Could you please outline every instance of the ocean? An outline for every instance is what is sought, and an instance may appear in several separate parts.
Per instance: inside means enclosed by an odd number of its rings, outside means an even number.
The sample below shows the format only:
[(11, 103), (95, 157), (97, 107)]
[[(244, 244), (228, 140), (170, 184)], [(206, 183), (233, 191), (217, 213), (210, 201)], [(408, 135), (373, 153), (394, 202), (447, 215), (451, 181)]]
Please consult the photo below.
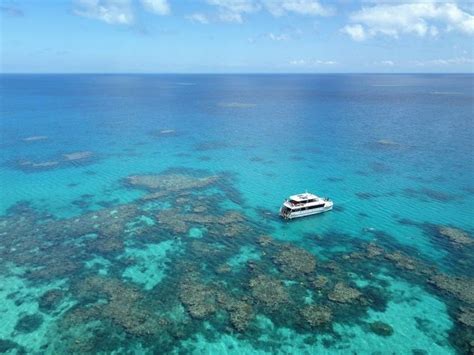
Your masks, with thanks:
[[(474, 352), (474, 75), (362, 74), (312, 75), (35, 75), (0, 75), (0, 185), (0, 353), (77, 353), (310, 354), (458, 354)], [(307, 191), (333, 199), (334, 210), (323, 214), (289, 221), (280, 219), (277, 212), (285, 197)]]

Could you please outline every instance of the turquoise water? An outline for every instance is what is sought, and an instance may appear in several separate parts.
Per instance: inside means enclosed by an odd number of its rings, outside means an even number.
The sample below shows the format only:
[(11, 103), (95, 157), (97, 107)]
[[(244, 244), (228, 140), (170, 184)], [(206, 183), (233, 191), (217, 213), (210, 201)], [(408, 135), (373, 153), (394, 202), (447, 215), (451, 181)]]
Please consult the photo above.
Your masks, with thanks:
[[(0, 77), (1, 107), (0, 302), (4, 321), (0, 325), (0, 353), (186, 352), (199, 353), (352, 353), (443, 354), (472, 352), (474, 307), (473, 252), (474, 172), (473, 147), (474, 77), (470, 75), (4, 75)], [(276, 215), (283, 198), (307, 190), (334, 199), (335, 210), (321, 215), (285, 223)]]

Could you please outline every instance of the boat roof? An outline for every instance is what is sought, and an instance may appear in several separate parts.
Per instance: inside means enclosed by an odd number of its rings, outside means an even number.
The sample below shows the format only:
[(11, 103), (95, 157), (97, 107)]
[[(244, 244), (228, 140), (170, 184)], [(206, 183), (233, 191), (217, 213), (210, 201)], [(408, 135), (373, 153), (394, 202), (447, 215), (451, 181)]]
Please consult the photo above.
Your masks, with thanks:
[(300, 202), (312, 199), (318, 199), (319, 197), (313, 194), (309, 193), (305, 192), (307, 193), (296, 194), (298, 195), (291, 195), (289, 199), (297, 202)]

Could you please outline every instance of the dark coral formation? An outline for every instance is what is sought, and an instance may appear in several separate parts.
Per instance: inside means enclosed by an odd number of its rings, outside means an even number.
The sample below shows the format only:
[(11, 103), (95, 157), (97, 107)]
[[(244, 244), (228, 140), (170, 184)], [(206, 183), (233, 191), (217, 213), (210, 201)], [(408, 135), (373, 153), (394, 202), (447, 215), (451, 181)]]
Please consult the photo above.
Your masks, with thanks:
[(474, 238), (471, 236), (466, 232), (460, 229), (451, 227), (443, 226), (438, 226), (438, 234), (448, 239), (451, 243), (462, 246), (466, 246), (474, 244)]
[(40, 327), (43, 322), (43, 317), (39, 314), (35, 314), (31, 315), (27, 315), (20, 318), (15, 326), (15, 330), (21, 333), (30, 333), (36, 330)]
[[(211, 329), (238, 334), (257, 348), (264, 347), (254, 334), (262, 331), (255, 319), (258, 314), (267, 317), (278, 327), (287, 327), (308, 335), (318, 332), (333, 336), (332, 323), (355, 322), (380, 336), (389, 336), (394, 332), (390, 325), (380, 322), (367, 323), (363, 320), (369, 308), (383, 313), (391, 296), (387, 288), (388, 282), (376, 277), (380, 270), (421, 285), (429, 291), (447, 299), (451, 314), (457, 318), (455, 345), (464, 351), (469, 348), (469, 337), (472, 333), (474, 295), (472, 279), (442, 273), (422, 260), (412, 257), (412, 250), (384, 242), (389, 239), (382, 231), (363, 231), (362, 238), (377, 236), (378, 242), (367, 244), (350, 236), (334, 233), (312, 238), (308, 244), (282, 243), (270, 236), (271, 228), (263, 228), (240, 211), (222, 207), (222, 201), (244, 204), (224, 173), (218, 176), (180, 169), (159, 174), (135, 175), (125, 179), (127, 187), (147, 191), (146, 197), (126, 204), (112, 203), (97, 211), (87, 211), (75, 217), (59, 219), (36, 210), (26, 203), (18, 204), (0, 219), (0, 234), (2, 241), (0, 264), (6, 271), (9, 267), (5, 261), (25, 268), (24, 279), (32, 285), (46, 285), (60, 278), (61, 286), (46, 292), (38, 298), (39, 311), (63, 317), (58, 323), (61, 342), (65, 346), (56, 350), (57, 342), (46, 350), (53, 352), (113, 352), (132, 341), (138, 342), (152, 352), (171, 352), (179, 341), (190, 339), (198, 332), (212, 338)], [(141, 264), (140, 257), (127, 254), (129, 248), (145, 251), (151, 242), (179, 240), (181, 251), (170, 253), (166, 268), (168, 272), (160, 283), (151, 289), (124, 280), (124, 272), (131, 266), (147, 273), (147, 265)], [(470, 234), (464, 231), (423, 225), (424, 230), (441, 237), (446, 241), (470, 248)], [(242, 246), (257, 251), (262, 258), (247, 261), (246, 267), (232, 267), (228, 260), (240, 254)], [(40, 320), (24, 318), (17, 326), (17, 332), (30, 330)], [(344, 253), (332, 251), (342, 240), (350, 251)], [(358, 278), (370, 281), (369, 286), (354, 286)], [(309, 250), (323, 249), (318, 260)], [(6, 342), (3, 346), (16, 349), (16, 344)], [(192, 232), (197, 230), (202, 231), (196, 239)]]
[(324, 325), (330, 323), (332, 316), (332, 312), (328, 307), (315, 305), (310, 305), (305, 307), (301, 310), (301, 314), (307, 323), (312, 327), (319, 327)]
[(393, 333), (393, 328), (388, 324), (380, 321), (377, 321), (370, 323), (370, 330), (374, 333), (378, 335), (388, 337), (386, 336), (391, 336)]
[(470, 278), (465, 278), (449, 276), (444, 274), (436, 274), (430, 278), (428, 282), (436, 287), (449, 293), (460, 300), (469, 304), (474, 304), (474, 279)]
[(251, 289), (251, 293), (256, 302), (272, 310), (276, 310), (280, 307), (282, 307), (289, 302), (289, 296), (287, 291), (285, 287), (281, 281), (270, 276), (264, 275), (259, 275), (250, 280), (249, 285)]
[(201, 281), (195, 276), (191, 276), (183, 279), (179, 287), (179, 296), (180, 300), (185, 307), (191, 317), (198, 320), (207, 319), (212, 315), (219, 311), (224, 311), (228, 312), (231, 325), (237, 331), (242, 332), (246, 330), (254, 316), (253, 308), (250, 304), (242, 300), (239, 300), (228, 294), (223, 290), (215, 286), (206, 284)]
[(456, 195), (427, 188), (421, 188), (417, 189), (411, 188), (407, 188), (403, 190), (403, 191), (406, 196), (410, 198), (415, 198), (424, 201), (429, 201), (448, 202), (459, 197)]
[(196, 189), (205, 187), (215, 183), (220, 178), (216, 176), (212, 176), (201, 178), (180, 174), (166, 174), (164, 175), (134, 175), (130, 176), (126, 179), (126, 183), (130, 186), (152, 190), (164, 190), (168, 192), (179, 192), (177, 191)]
[(96, 161), (97, 157), (93, 152), (87, 151), (81, 151), (77, 152), (72, 152), (63, 154), (60, 156), (56, 156), (49, 159), (40, 161), (32, 159), (18, 159), (11, 161), (8, 165), (13, 168), (26, 172), (34, 172), (68, 167), (72, 165), (74, 166), (90, 164)]
[(329, 281), (328, 277), (320, 275), (314, 279), (314, 280), (312, 284), (314, 288), (319, 289), (325, 288)]
[[(166, 324), (166, 320), (157, 316), (149, 308), (144, 306), (144, 297), (139, 290), (120, 281), (115, 279), (96, 277), (90, 277), (77, 285), (76, 295), (91, 305), (87, 307), (78, 307), (68, 314), (67, 320), (74, 322), (77, 317), (90, 321), (94, 319), (100, 319), (104, 318), (108, 319), (115, 325), (120, 327), (127, 333), (134, 336), (147, 336), (159, 333)], [(106, 302), (97, 302), (104, 298)]]
[(161, 227), (173, 233), (178, 234), (187, 232), (191, 227), (196, 225), (203, 226), (209, 229), (211, 236), (230, 237), (234, 237), (245, 234), (245, 232), (250, 231), (249, 227), (244, 216), (237, 212), (228, 212), (220, 216), (197, 213), (182, 213), (174, 209), (170, 209), (160, 212), (156, 217)]
[(248, 328), (249, 324), (253, 318), (254, 314), (252, 306), (248, 303), (242, 300), (238, 300), (222, 292), (217, 293), (217, 300), (220, 306), (224, 309), (229, 312), (230, 316), (230, 321), (235, 330), (240, 332), (244, 332)]
[(26, 354), (26, 350), (18, 344), (15, 342), (10, 340), (0, 339), (0, 352), (1, 354), (6, 353), (14, 353), (14, 351), (19, 354)]
[(179, 295), (181, 301), (185, 306), (190, 315), (194, 318), (199, 319), (203, 319), (216, 312), (217, 309), (216, 304), (217, 301), (215, 291), (210, 287), (204, 284), (198, 282), (192, 278), (183, 280), (180, 286)]
[(48, 291), (41, 296), (39, 300), (39, 309), (43, 311), (43, 312), (47, 312), (55, 310), (59, 305), (62, 301), (65, 295), (63, 291), (58, 289), (54, 289)]
[(397, 267), (408, 270), (415, 270), (417, 266), (417, 264), (415, 260), (399, 252), (391, 252), (393, 253), (388, 253), (384, 254), (384, 257), (394, 263)]
[(343, 303), (353, 303), (360, 299), (362, 293), (356, 289), (348, 286), (342, 282), (338, 282), (335, 286), (331, 293), (328, 294), (328, 299), (334, 302)]
[(458, 317), (458, 321), (469, 327), (474, 328), (474, 308), (470, 307), (460, 307), (460, 309)]
[(306, 250), (292, 246), (285, 246), (274, 258), (276, 264), (277, 264), (281, 271), (289, 275), (296, 276), (307, 274), (314, 272), (316, 265), (316, 260), (314, 256)]

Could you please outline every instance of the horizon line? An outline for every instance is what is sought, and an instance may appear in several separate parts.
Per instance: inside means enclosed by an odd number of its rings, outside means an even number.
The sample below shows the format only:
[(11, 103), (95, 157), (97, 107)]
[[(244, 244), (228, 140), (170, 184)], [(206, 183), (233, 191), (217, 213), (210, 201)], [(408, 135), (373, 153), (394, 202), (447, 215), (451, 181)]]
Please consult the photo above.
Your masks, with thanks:
[(368, 75), (366, 74), (375, 75), (389, 75), (400, 74), (404, 75), (409, 74), (440, 75), (474, 75), (474, 72), (407, 72), (0, 72), (0, 75)]

